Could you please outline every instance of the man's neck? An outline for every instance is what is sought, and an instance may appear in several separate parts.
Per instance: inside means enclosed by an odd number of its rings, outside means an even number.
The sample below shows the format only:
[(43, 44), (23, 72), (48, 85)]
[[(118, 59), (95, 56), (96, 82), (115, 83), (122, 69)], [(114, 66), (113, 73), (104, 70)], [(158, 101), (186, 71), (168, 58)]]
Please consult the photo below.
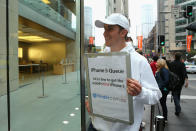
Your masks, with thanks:
[(124, 48), (125, 46), (126, 48), (126, 43), (124, 42), (120, 42), (122, 43), (118, 43), (117, 45), (114, 45), (110, 47), (112, 53), (113, 52), (118, 52)]

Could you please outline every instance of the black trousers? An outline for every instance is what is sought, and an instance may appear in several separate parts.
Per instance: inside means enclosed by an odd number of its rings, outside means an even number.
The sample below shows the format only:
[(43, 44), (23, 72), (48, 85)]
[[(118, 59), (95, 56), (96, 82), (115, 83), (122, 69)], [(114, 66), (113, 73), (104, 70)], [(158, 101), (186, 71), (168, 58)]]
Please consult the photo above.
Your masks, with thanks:
[(162, 106), (163, 115), (165, 119), (166, 121), (167, 119), (168, 112), (166, 103), (167, 99), (167, 95), (169, 94), (169, 91), (161, 91), (162, 93), (162, 98), (160, 100), (161, 108)]
[(92, 121), (89, 126), (87, 131), (97, 131), (93, 126)]
[(180, 99), (182, 88), (183, 85), (179, 85), (179, 88), (173, 91), (172, 94), (174, 101), (176, 113), (180, 113), (181, 111)]

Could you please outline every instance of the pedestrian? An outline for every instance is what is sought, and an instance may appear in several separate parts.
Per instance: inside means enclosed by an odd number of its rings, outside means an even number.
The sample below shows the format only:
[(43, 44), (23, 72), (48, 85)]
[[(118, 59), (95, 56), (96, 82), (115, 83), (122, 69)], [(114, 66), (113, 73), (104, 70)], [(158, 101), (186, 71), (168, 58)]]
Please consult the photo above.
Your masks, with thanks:
[[(171, 71), (177, 75), (179, 77), (180, 81), (178, 85), (176, 86), (172, 92), (173, 100), (174, 98), (175, 110), (175, 115), (178, 116), (180, 115), (181, 111), (180, 99), (182, 87), (183, 87), (186, 77), (187, 77), (188, 80), (188, 77), (186, 73), (186, 71), (185, 64), (181, 62), (181, 55), (182, 57), (181, 53), (177, 52), (176, 54), (175, 52), (175, 59), (172, 63), (171, 61), (170, 67), (170, 71)], [(188, 86), (187, 84), (186, 88)]]
[(158, 59), (158, 56), (156, 54), (154, 57), (153, 55), (153, 60), (150, 64), (151, 68), (153, 72), (154, 77), (157, 70), (156, 64)]
[[(94, 131), (98, 130), (105, 131), (137, 131), (139, 130), (142, 119), (144, 108), (144, 104), (156, 104), (162, 96), (155, 79), (152, 73), (150, 66), (145, 58), (141, 55), (136, 52), (131, 44), (127, 44), (126, 41), (126, 36), (129, 30), (129, 23), (128, 19), (124, 16), (118, 13), (113, 13), (115, 14), (112, 14), (104, 20), (103, 21), (99, 20), (96, 20), (95, 23), (96, 27), (103, 28), (105, 30), (103, 35), (104, 35), (106, 46), (110, 47), (110, 51), (113, 52), (126, 52), (130, 54), (131, 65), (130, 69), (132, 78), (127, 78), (127, 93), (132, 96), (133, 96), (133, 104), (134, 122), (132, 125), (119, 122), (114, 122), (106, 120), (100, 117), (91, 116), (92, 124), (91, 122), (90, 127), (89, 126), (88, 131)], [(87, 100), (86, 104), (87, 110), (90, 112), (89, 104)]]
[(168, 113), (166, 102), (167, 100), (167, 96), (169, 93), (168, 89), (167, 91), (167, 87), (169, 84), (169, 72), (168, 67), (165, 60), (163, 59), (158, 59), (157, 64), (156, 62), (157, 71), (155, 75), (155, 77), (159, 86), (160, 89), (162, 93), (162, 98), (161, 96), (160, 102), (162, 109), (163, 114), (165, 122), (166, 123), (167, 123)]

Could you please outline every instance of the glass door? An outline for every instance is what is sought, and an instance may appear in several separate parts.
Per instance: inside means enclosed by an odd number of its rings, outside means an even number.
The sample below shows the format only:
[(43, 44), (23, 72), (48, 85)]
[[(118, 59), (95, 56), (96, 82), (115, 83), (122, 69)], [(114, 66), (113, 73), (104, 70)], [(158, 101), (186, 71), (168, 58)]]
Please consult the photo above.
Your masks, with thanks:
[[(2, 0), (0, 3), (0, 7), (1, 16), (0, 20), (1, 24), (0, 29), (1, 46), (0, 51), (0, 130), (4, 131), (8, 130), (19, 131), (27, 130), (30, 131), (54, 131), (73, 130), (77, 131), (81, 130), (81, 113), (80, 72), (80, 0), (71, 0), (67, 1), (61, 0), (23, 0), (13, 1), (9, 0)], [(9, 87), (9, 93), (7, 98), (7, 90)], [(6, 19), (6, 11), (9, 19)], [(10, 109), (6, 106), (10, 104)], [(9, 3), (6, 6), (6, 1)], [(6, 84), (8, 80), (9, 85)], [(8, 59), (5, 58), (9, 55)], [(6, 52), (7, 49), (9, 53)]]

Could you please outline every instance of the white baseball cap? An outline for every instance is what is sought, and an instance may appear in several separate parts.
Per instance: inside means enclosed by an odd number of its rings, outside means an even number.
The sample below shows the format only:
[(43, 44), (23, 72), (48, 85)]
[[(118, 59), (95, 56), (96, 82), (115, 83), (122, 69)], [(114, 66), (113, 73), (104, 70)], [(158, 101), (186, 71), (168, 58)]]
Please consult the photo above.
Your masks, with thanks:
[(118, 25), (122, 27), (128, 31), (129, 33), (129, 22), (127, 18), (121, 14), (119, 13), (114, 13), (112, 14), (105, 19), (103, 20), (96, 20), (95, 23), (96, 27), (100, 28), (104, 28), (104, 24), (113, 25)]

